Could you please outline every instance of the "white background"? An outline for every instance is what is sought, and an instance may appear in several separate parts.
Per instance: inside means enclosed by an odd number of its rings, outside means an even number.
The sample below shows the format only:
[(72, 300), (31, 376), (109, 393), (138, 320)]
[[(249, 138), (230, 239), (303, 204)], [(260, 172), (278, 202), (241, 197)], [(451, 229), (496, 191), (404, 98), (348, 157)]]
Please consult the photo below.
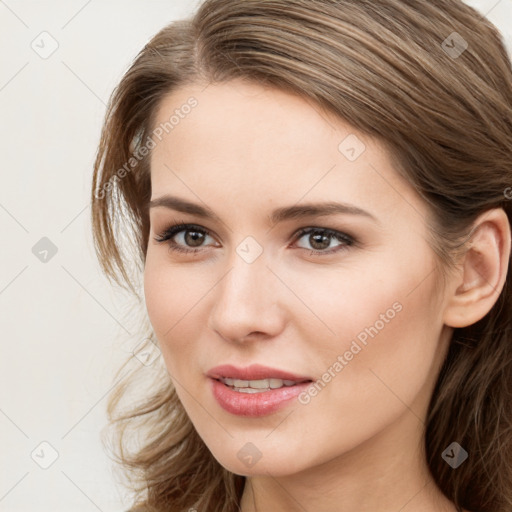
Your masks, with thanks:
[[(129, 504), (112, 471), (112, 466), (103, 449), (99, 432), (106, 423), (105, 406), (117, 366), (141, 340), (127, 325), (127, 297), (112, 289), (99, 270), (92, 244), (89, 201), (92, 167), (108, 97), (139, 50), (163, 25), (192, 13), (200, 0), (137, 1), (105, 0), (32, 1), (10, 0), (0, 3), (0, 142), (1, 151), (0, 224), (0, 309), (1, 341), (0, 374), (0, 511), (18, 512), (125, 511)], [(468, 1), (500, 28), (512, 49), (512, 0)], [(30, 47), (45, 30), (59, 43), (56, 51), (45, 60)], [(57, 254), (44, 264), (32, 252), (32, 248), (42, 237), (48, 237), (57, 248)], [(59, 457), (46, 470), (38, 465), (50, 461), (54, 449)], [(39, 444), (46, 440), (53, 448)], [(45, 48), (52, 42), (47, 38)]]

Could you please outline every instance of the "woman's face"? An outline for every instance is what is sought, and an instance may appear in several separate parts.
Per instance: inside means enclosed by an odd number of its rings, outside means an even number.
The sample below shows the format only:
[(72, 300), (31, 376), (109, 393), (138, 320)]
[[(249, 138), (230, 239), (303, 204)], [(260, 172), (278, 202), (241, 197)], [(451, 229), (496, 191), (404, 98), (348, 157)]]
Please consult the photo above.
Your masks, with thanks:
[[(152, 195), (151, 226), (145, 271), (145, 296), (148, 313), (168, 370), (183, 405), (200, 436), (220, 463), (233, 473), (287, 475), (371, 450), (372, 457), (386, 457), (406, 447), (419, 447), (422, 423), (451, 331), (443, 323), (444, 298), (435, 286), (436, 262), (427, 241), (426, 207), (414, 190), (397, 175), (382, 147), (344, 122), (326, 114), (304, 100), (284, 92), (236, 81), (217, 85), (186, 87), (166, 97), (159, 109), (156, 126), (167, 126), (153, 150), (151, 165)], [(188, 225), (164, 236), (171, 226), (184, 223)], [(239, 369), (220, 369), (221, 364)]]

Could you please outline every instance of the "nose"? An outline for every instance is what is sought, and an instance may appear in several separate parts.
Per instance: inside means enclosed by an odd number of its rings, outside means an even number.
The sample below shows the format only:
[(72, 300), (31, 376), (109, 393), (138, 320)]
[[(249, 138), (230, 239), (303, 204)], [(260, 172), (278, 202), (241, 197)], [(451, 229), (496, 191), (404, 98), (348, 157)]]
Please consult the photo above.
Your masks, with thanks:
[(283, 295), (283, 285), (273, 272), (267, 266), (267, 261), (264, 253), (251, 263), (246, 262), (243, 258), (234, 252), (229, 269), (225, 276), (214, 289), (213, 305), (208, 322), (208, 327), (226, 340), (232, 342), (243, 342), (252, 339), (265, 339), (274, 337), (282, 330), (286, 322), (285, 315), (280, 299)]

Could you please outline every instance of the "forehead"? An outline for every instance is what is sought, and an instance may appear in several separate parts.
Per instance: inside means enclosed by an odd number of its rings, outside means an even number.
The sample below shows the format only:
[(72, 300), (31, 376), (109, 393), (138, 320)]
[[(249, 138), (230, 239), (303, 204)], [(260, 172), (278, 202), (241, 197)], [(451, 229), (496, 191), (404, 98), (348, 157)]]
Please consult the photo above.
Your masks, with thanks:
[[(331, 141), (325, 138), (333, 123), (326, 121), (326, 116), (321, 114), (319, 109), (298, 96), (273, 88), (264, 88), (256, 84), (236, 81), (199, 87), (195, 86), (182, 88), (166, 96), (161, 103), (157, 117), (157, 126), (163, 126), (177, 112), (179, 119), (174, 119), (175, 123), (170, 131), (169, 143), (175, 152), (182, 145), (196, 145), (203, 154), (215, 155), (221, 152), (226, 158), (243, 155), (245, 159), (252, 154), (258, 154), (258, 160), (271, 159), (290, 159), (296, 155), (310, 155), (313, 144), (323, 137), (325, 143), (319, 149), (325, 153)], [(193, 96), (198, 105), (186, 115), (179, 116), (181, 109), (189, 111), (184, 107)], [(191, 131), (195, 132), (194, 137), (190, 138)], [(314, 132), (316, 141), (310, 138)]]
[[(155, 127), (167, 127), (152, 152), (151, 165), (153, 196), (178, 190), (190, 198), (201, 192), (225, 205), (227, 198), (245, 196), (246, 204), (259, 201), (275, 202), (325, 199), (358, 203), (362, 207), (372, 206), (382, 212), (411, 213), (412, 209), (426, 213), (426, 208), (412, 187), (397, 174), (384, 147), (374, 139), (359, 132), (345, 121), (320, 109), (317, 105), (298, 96), (276, 89), (238, 81), (226, 83), (183, 87), (166, 96), (162, 101), (157, 112)], [(193, 109), (183, 107), (188, 104), (195, 104)], [(168, 123), (172, 115), (174, 123)]]

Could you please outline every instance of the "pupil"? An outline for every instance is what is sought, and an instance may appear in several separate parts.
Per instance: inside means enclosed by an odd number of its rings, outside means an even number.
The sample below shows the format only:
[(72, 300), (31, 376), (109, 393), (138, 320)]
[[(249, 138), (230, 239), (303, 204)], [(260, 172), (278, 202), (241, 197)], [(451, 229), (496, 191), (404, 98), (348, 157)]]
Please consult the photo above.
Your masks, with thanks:
[[(324, 249), (328, 247), (329, 245), (329, 236), (328, 236), (321, 234), (313, 234), (311, 235), (310, 236), (310, 242), (313, 247), (317, 249)], [(320, 247), (315, 247), (316, 243), (320, 243)], [(323, 244), (321, 243), (322, 239), (325, 240)]]
[(188, 244), (192, 246), (198, 246), (201, 244), (203, 235), (202, 233), (192, 231), (188, 231), (186, 235), (185, 239), (187, 243)]

